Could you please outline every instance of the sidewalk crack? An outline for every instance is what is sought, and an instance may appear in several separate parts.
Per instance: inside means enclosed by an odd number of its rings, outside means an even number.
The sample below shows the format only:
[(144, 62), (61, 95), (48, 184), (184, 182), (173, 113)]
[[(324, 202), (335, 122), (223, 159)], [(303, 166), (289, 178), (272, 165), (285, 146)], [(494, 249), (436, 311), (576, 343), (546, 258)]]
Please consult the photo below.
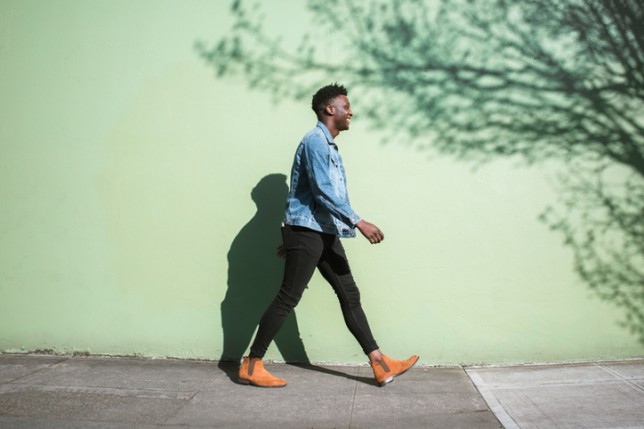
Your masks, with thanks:
[[(357, 378), (354, 382), (354, 388), (350, 413), (349, 425), (348, 428), (351, 429), (352, 427), (353, 417), (357, 394), (358, 383)], [(357, 376), (360, 371), (360, 369), (357, 369), (356, 374)]]

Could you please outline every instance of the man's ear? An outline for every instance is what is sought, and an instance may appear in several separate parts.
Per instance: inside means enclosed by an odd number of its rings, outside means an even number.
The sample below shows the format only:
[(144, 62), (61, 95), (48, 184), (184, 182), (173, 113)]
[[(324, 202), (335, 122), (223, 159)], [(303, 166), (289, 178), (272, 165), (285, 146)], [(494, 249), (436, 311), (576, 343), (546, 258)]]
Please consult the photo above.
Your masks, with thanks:
[(335, 109), (335, 107), (329, 104), (325, 106), (323, 113), (328, 116), (333, 116)]

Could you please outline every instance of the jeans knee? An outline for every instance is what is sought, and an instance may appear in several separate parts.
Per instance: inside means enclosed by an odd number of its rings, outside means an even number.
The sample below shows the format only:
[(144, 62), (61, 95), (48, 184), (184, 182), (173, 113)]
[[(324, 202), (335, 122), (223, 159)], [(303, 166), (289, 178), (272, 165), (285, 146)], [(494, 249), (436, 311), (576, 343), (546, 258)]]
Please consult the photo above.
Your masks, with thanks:
[(360, 292), (356, 284), (351, 277), (348, 281), (342, 281), (342, 292), (337, 294), (341, 302), (344, 301), (348, 305), (352, 307), (360, 306), (361, 301), (361, 297)]
[(283, 290), (282, 288), (275, 299), (275, 303), (280, 309), (290, 311), (297, 306), (302, 296), (302, 295), (291, 291)]

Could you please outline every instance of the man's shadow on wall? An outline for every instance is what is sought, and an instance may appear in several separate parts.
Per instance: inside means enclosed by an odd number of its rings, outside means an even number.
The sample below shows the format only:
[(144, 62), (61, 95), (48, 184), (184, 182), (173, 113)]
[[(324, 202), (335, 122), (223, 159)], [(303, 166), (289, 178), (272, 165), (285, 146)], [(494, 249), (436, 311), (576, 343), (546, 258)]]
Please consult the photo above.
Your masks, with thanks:
[[(261, 179), (252, 190), (250, 195), (257, 207), (256, 213), (240, 231), (232, 242), (228, 255), (228, 289), (221, 306), (222, 327), (224, 339), (220, 367), (232, 376), (237, 376), (227, 371), (231, 368), (237, 369), (239, 361), (253, 339), (253, 335), (263, 313), (278, 293), (282, 279), (284, 262), (276, 254), (276, 249), (282, 243), (280, 227), (283, 218), (288, 187), (285, 174), (270, 174)], [(283, 359), (290, 363), (310, 363), (299, 332), (295, 311), (292, 311), (274, 341)]]
[[(270, 174), (261, 179), (251, 192), (250, 196), (257, 206), (257, 212), (240, 231), (233, 241), (228, 254), (228, 290), (221, 304), (221, 311), (223, 334), (223, 350), (218, 366), (231, 380), (236, 381), (240, 360), (250, 344), (261, 317), (268, 306), (276, 296), (282, 281), (284, 262), (276, 254), (277, 247), (282, 243), (280, 225), (283, 219), (288, 187), (285, 174)], [(352, 375), (329, 368), (311, 365), (300, 335), (295, 310), (293, 310), (280, 330), (274, 341), (282, 357), (287, 363), (296, 365), (302, 368), (359, 381), (371, 385), (375, 384), (372, 378)]]

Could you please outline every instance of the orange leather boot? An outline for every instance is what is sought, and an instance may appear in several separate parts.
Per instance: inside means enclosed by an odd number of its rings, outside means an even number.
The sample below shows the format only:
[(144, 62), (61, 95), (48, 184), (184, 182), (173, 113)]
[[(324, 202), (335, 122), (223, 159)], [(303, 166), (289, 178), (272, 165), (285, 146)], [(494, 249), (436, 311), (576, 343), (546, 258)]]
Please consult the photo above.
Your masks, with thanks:
[(406, 360), (395, 360), (383, 355), (382, 359), (371, 363), (375, 378), (379, 386), (381, 387), (390, 382), (397, 376), (402, 374), (415, 365), (419, 358), (416, 354)]
[(246, 356), (244, 358), (238, 374), (238, 382), (242, 384), (251, 384), (260, 387), (282, 387), (287, 384), (285, 380), (274, 376), (267, 371), (264, 367), (261, 359), (253, 360)]

